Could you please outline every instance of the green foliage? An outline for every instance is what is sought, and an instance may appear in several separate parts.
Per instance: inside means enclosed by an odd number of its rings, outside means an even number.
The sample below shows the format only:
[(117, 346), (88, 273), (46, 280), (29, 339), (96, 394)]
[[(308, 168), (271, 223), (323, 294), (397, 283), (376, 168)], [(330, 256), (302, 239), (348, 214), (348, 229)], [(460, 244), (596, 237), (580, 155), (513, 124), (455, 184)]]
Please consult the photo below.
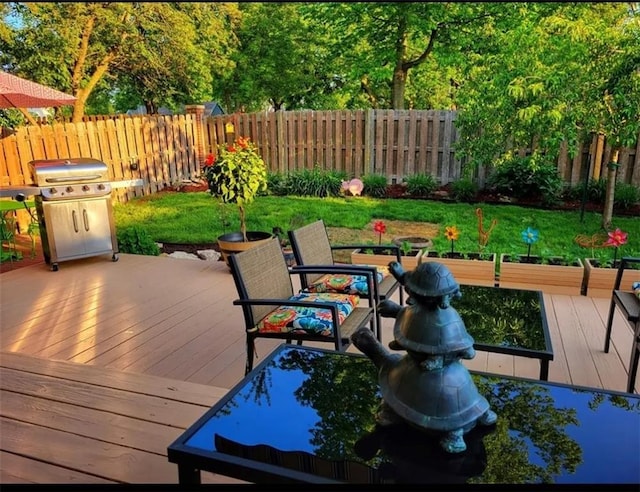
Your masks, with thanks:
[(364, 195), (376, 198), (384, 198), (386, 195), (387, 183), (387, 179), (385, 175), (380, 174), (370, 173), (362, 176), (363, 188), (363, 193)]
[(289, 190), (288, 185), (289, 181), (286, 175), (279, 173), (267, 172), (267, 189), (268, 193), (273, 195), (280, 196), (285, 196), (289, 194)]
[(598, 203), (604, 203), (606, 195), (607, 183), (606, 179), (589, 179), (587, 186), (587, 197), (588, 199)]
[(462, 178), (451, 183), (451, 194), (454, 200), (461, 202), (471, 202), (475, 197), (477, 193), (478, 189), (477, 185), (471, 179), (467, 178)]
[(18, 74), (79, 97), (74, 108), (74, 117), (113, 107), (116, 94), (126, 93), (127, 97), (119, 100), (128, 103), (143, 103), (153, 110), (163, 105), (176, 109), (181, 104), (190, 104), (211, 99), (213, 83), (230, 69), (229, 56), (236, 46), (237, 40), (232, 28), (239, 15), (236, 3), (134, 3), (117, 2), (95, 3), (15, 2), (8, 10), (18, 21), (10, 24), (0, 46), (0, 65), (19, 68)]
[(323, 170), (317, 165), (312, 169), (305, 169), (289, 173), (286, 178), (286, 187), (291, 195), (299, 196), (322, 197), (336, 197), (340, 195), (342, 183), (347, 177), (346, 173), (332, 170)]
[(515, 198), (540, 199), (545, 203), (550, 204), (558, 201), (562, 192), (563, 184), (562, 179), (558, 174), (556, 166), (547, 158), (538, 154), (534, 154), (526, 157), (510, 156), (498, 163), (487, 181), (487, 185), (494, 188), (498, 192)]
[(420, 197), (428, 197), (437, 187), (437, 183), (435, 179), (431, 174), (419, 173), (417, 174), (405, 177), (403, 180), (407, 185), (407, 191), (411, 196)]
[(150, 236), (145, 229), (139, 226), (131, 226), (127, 227), (117, 228), (117, 232), (116, 234), (120, 253), (158, 256), (160, 253), (160, 249)]
[(264, 161), (258, 153), (256, 147), (248, 138), (238, 137), (235, 142), (229, 145), (220, 147), (218, 155), (214, 163), (204, 167), (204, 177), (208, 184), (211, 195), (220, 199), (224, 203), (237, 205), (240, 216), (240, 225), (242, 233), (246, 236), (245, 205), (250, 204), (259, 193), (267, 189), (267, 169)]
[(15, 109), (0, 109), (0, 127), (10, 128), (12, 129), (20, 126), (24, 124), (25, 118), (19, 110)]
[(628, 209), (636, 205), (640, 200), (640, 189), (632, 184), (624, 183), (617, 183), (615, 187), (614, 196), (614, 205), (622, 209)]

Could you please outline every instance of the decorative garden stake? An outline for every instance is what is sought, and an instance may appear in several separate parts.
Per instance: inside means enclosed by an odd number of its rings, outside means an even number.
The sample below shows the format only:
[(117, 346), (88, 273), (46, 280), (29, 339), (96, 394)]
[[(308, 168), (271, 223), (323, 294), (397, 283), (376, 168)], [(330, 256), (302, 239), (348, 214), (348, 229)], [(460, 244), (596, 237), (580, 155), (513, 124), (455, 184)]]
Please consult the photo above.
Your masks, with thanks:
[(445, 229), (445, 236), (451, 243), (451, 253), (453, 256), (454, 250), (454, 243), (459, 237), (459, 231), (455, 225), (453, 226), (447, 226)]
[(497, 224), (497, 219), (493, 219), (489, 228), (486, 232), (484, 229), (483, 224), (483, 214), (482, 209), (478, 207), (475, 212), (478, 219), (478, 242), (480, 250), (482, 250), (486, 247), (488, 243), (489, 237), (492, 231)]
[(522, 231), (521, 235), (524, 242), (528, 245), (527, 254), (527, 260), (529, 259), (531, 250), (531, 245), (536, 242), (539, 238), (539, 231), (528, 226), (526, 230)]
[(379, 242), (379, 246), (381, 244), (382, 234), (386, 233), (386, 226), (384, 222), (382, 221), (375, 221), (373, 227), (375, 232), (378, 233)]
[(628, 233), (622, 231), (617, 227), (613, 232), (608, 232), (608, 238), (605, 244), (608, 246), (612, 246), (615, 248), (614, 251), (613, 265), (615, 268), (617, 258), (618, 248), (626, 243), (628, 239)]

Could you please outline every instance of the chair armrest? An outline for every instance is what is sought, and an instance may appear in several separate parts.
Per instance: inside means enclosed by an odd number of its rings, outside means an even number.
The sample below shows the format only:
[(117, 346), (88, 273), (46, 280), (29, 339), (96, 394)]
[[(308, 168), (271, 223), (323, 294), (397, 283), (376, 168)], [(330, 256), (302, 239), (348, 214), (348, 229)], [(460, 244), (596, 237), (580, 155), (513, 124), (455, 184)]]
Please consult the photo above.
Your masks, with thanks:
[(356, 265), (342, 264), (340, 265), (301, 265), (293, 266), (289, 268), (290, 273), (301, 275), (309, 273), (344, 274), (357, 275), (366, 276), (369, 294), (369, 301), (375, 304), (379, 303), (379, 297), (377, 277), (377, 267), (366, 265)]

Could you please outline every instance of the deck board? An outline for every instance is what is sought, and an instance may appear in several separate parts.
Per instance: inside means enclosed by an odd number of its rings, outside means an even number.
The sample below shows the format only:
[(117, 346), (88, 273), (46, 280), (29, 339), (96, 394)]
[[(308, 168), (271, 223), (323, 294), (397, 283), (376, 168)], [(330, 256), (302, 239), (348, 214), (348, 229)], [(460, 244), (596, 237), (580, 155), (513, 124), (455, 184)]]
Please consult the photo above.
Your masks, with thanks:
[[(93, 481), (176, 482), (176, 466), (167, 462), (164, 450), (171, 440), (237, 383), (244, 376), (245, 356), (244, 323), (241, 308), (231, 305), (237, 294), (229, 271), (224, 263), (121, 254), (118, 263), (99, 257), (61, 263), (59, 271), (51, 272), (46, 265), (34, 265), (0, 274), (0, 389), (2, 424), (0, 474), (1, 483), (80, 483)], [(549, 381), (625, 391), (632, 333), (628, 324), (619, 314), (615, 315), (610, 353), (603, 353), (605, 327), (610, 299), (544, 293), (547, 320), (555, 356), (549, 367)], [(532, 378), (539, 376), (539, 360), (478, 351), (474, 359), (462, 361), (471, 370)], [(280, 344), (280, 340), (258, 339), (256, 365)], [(93, 446), (93, 451), (83, 456), (48, 451), (53, 446)], [(385, 345), (392, 339), (394, 319), (382, 318), (382, 338)], [(203, 481), (231, 483), (231, 478), (203, 474)], [(99, 450), (95, 443), (105, 444), (104, 463), (98, 467)], [(159, 469), (157, 475), (147, 478), (148, 467)], [(37, 460), (31, 468), (25, 449)], [(73, 434), (74, 421), (78, 423), (81, 435)], [(119, 471), (114, 464), (120, 460), (126, 464)], [(328, 348), (332, 345), (319, 343), (310, 345)], [(353, 345), (347, 351), (359, 353)]]
[[(0, 460), (0, 475), (3, 483), (19, 483), (33, 481), (37, 483), (83, 483), (106, 482), (141, 483), (177, 483), (177, 467), (167, 461), (166, 447), (226, 393), (226, 389), (140, 374), (120, 372), (105, 368), (3, 352), (0, 357), (0, 450), (7, 459)], [(232, 479), (205, 472), (202, 480), (207, 483), (231, 483)]]

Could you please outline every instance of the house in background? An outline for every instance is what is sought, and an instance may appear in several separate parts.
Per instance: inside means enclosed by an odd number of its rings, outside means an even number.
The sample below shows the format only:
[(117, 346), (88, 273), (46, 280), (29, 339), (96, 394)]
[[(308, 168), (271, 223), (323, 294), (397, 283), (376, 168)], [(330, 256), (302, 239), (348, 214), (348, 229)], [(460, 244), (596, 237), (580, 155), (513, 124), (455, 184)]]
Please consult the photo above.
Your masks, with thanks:
[[(205, 107), (204, 114), (205, 117), (209, 116), (213, 116), (225, 114), (225, 112), (218, 102), (214, 101), (202, 103)], [(179, 110), (175, 112), (165, 107), (160, 107), (157, 114), (162, 115), (185, 114), (184, 105)], [(147, 114), (146, 108), (144, 105), (140, 105), (135, 109), (131, 109), (126, 112), (127, 115), (132, 116), (139, 115), (143, 115)]]

